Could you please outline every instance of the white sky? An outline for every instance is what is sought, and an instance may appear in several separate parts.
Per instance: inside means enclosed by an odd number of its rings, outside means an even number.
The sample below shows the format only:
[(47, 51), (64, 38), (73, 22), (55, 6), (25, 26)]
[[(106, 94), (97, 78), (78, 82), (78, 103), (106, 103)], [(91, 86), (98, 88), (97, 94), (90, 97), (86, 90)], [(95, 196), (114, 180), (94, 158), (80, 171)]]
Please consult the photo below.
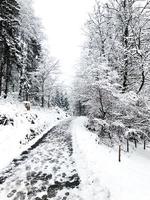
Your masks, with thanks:
[(64, 74), (64, 78), (68, 80), (69, 80), (72, 75), (73, 68), (79, 58), (80, 54), (80, 46), (82, 42), (83, 37), (81, 28), (82, 28), (88, 17), (88, 12), (92, 10), (94, 2), (94, 0), (33, 0), (36, 2), (34, 3), (35, 11), (36, 15), (42, 19), (44, 27), (45, 27), (49, 42), (50, 50), (51, 54), (60, 60), (60, 63)]

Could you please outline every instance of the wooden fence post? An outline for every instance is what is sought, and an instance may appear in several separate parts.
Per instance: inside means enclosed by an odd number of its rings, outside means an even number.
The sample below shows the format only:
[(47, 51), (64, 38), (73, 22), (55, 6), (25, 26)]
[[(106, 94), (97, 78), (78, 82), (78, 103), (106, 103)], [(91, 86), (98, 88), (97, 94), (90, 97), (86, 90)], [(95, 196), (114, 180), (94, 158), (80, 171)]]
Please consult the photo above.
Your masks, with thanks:
[(119, 162), (121, 162), (121, 145), (119, 145)]
[(137, 148), (137, 141), (138, 140), (134, 139), (135, 144), (135, 148)]
[(129, 152), (129, 139), (127, 137), (127, 152)]
[(146, 140), (144, 140), (144, 151), (146, 148)]

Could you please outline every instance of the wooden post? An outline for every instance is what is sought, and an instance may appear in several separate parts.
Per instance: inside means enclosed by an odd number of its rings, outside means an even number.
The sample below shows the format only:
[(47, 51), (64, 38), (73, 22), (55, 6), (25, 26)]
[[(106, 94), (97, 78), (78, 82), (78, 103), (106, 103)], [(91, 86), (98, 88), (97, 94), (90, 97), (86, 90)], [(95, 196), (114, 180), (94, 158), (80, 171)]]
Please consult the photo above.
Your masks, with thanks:
[(129, 139), (127, 137), (127, 152), (129, 152)]
[(119, 162), (121, 162), (121, 145), (119, 145)]
[(135, 148), (137, 148), (137, 141), (138, 140), (134, 139), (135, 144)]
[(144, 151), (146, 148), (146, 140), (144, 140)]

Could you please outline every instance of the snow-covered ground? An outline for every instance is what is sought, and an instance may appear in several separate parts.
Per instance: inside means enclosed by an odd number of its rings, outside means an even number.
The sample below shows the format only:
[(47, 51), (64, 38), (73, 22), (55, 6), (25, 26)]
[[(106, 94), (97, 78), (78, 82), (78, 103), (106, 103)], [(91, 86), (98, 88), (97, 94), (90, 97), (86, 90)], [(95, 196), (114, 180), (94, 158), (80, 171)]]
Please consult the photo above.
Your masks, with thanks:
[(36, 108), (31, 106), (31, 110), (29, 111), (26, 110), (23, 103), (15, 102), (11, 100), (9, 101), (0, 100), (0, 170), (1, 170), (7, 166), (14, 158), (18, 157), (20, 153), (28, 148), (33, 144), (45, 133), (62, 120), (66, 119), (66, 113), (61, 110), (57, 108), (58, 109), (52, 108), (54, 109), (46, 109)]
[(103, 145), (96, 144), (96, 136), (92, 133), (86, 130), (84, 126), (86, 122), (86, 118), (81, 117), (76, 119), (72, 124), (72, 125), (74, 156), (76, 162), (76, 166), (81, 180), (81, 192), (80, 196), (85, 200), (108, 200), (106, 199), (115, 200), (150, 200), (150, 191), (149, 187), (150, 175), (150, 150), (145, 151), (139, 147), (131, 153), (122, 153), (122, 160), (119, 164), (118, 159), (118, 154), (117, 150), (109, 148)]
[[(55, 171), (61, 174), (73, 172), (78, 174), (81, 181), (79, 188), (73, 189), (69, 188), (69, 193), (68, 200), (98, 200), (149, 200), (150, 198), (149, 182), (150, 178), (150, 151), (147, 147), (146, 151), (140, 146), (136, 149), (132, 149), (131, 153), (122, 152), (121, 162), (118, 162), (118, 148), (114, 149), (98, 143), (96, 141), (96, 135), (87, 130), (84, 125), (88, 122), (86, 117), (80, 117), (73, 120), (70, 127), (70, 120), (59, 124), (55, 130), (51, 131), (43, 141), (34, 149), (26, 153), (25, 160), (18, 160), (16, 165), (10, 165), (10, 178), (6, 172), (6, 181), (2, 184), (0, 194), (4, 200), (10, 195), (26, 195), (25, 200), (28, 196), (26, 185), (26, 179), (29, 174), (25, 172), (29, 164), (32, 169), (26, 171), (31, 171), (36, 172), (31, 179), (36, 179), (34, 184), (29, 184), (32, 186), (42, 180), (42, 184), (46, 184), (46, 190), (39, 192), (40, 198), (44, 194), (48, 195), (48, 191), (53, 183), (49, 182), (45, 182), (41, 176), (39, 177), (38, 173), (41, 169), (41, 173), (46, 175), (50, 172), (54, 178), (53, 181), (56, 181), (59, 176)], [(17, 103), (15, 104), (0, 102), (0, 117), (4, 115), (6, 116), (6, 120), (11, 119), (4, 125), (0, 124), (0, 169), (4, 168), (23, 151), (33, 144), (48, 130), (62, 120), (66, 119), (66, 113), (60, 110), (55, 109), (49, 110), (45, 110), (37, 108), (33, 108), (28, 112), (25, 110), (23, 105)], [(40, 134), (29, 141), (27, 135), (31, 137), (32, 133), (31, 129)], [(66, 144), (71, 145), (71, 137), (73, 141), (73, 147), (68, 146), (69, 150), (66, 157), (65, 150)], [(22, 180), (21, 184), (17, 190), (15, 185), (17, 180)], [(64, 180), (60, 180), (60, 184), (65, 188), (66, 188)], [(57, 194), (61, 196), (62, 189)], [(60, 170), (55, 170), (55, 165)], [(73, 151), (73, 155), (69, 153)], [(62, 151), (62, 159), (60, 155)], [(70, 174), (66, 176), (70, 178)], [(38, 184), (36, 188), (40, 188)], [(21, 194), (19, 191), (25, 192)], [(21, 186), (23, 189), (19, 190)]]

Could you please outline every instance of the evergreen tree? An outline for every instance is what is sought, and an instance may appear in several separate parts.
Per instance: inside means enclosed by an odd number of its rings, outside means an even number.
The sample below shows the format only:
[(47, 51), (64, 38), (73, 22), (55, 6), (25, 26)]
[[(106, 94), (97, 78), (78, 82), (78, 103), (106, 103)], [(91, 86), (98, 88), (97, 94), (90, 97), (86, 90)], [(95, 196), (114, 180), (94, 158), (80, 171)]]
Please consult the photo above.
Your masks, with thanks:
[(3, 90), (5, 95), (4, 97), (6, 98), (9, 90), (9, 86), (11, 78), (12, 68), (13, 70), (14, 65), (17, 65), (19, 58), (18, 36), (19, 28), (19, 23), (18, 19), (19, 13), (19, 4), (14, 0), (1, 0), (0, 3), (0, 44), (1, 42), (0, 49), (1, 54), (0, 63), (0, 96)]
[(67, 95), (67, 93), (63, 93), (60, 89), (61, 88), (57, 89), (55, 95), (53, 95), (52, 101), (52, 105), (57, 106), (60, 108), (64, 109), (65, 111), (69, 110), (69, 103)]

